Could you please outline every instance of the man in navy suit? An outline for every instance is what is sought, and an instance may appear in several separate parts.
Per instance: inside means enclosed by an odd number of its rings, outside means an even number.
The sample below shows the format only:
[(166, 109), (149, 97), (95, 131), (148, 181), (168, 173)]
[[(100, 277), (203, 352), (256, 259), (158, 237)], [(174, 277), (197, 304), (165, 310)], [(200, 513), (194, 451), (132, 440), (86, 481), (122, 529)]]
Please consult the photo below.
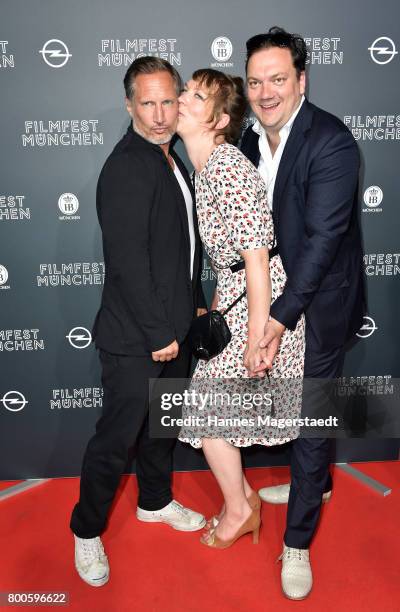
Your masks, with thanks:
[[(248, 128), (242, 140), (242, 150), (259, 170), (265, 180), (276, 233), (277, 245), (287, 276), (285, 290), (272, 304), (261, 347), (267, 347), (267, 357), (260, 369), (270, 367), (285, 329), (294, 329), (301, 314), (305, 314), (306, 328), (305, 377), (331, 379), (341, 374), (346, 342), (361, 328), (364, 311), (364, 293), (361, 238), (357, 212), (357, 194), (359, 163), (358, 148), (350, 132), (337, 118), (310, 103), (305, 97), (306, 80), (305, 71), (307, 52), (304, 39), (274, 26), (268, 33), (257, 35), (248, 40), (246, 70), (249, 103), (257, 119), (256, 123)], [(284, 485), (277, 491), (261, 490), (261, 496), (270, 501), (269, 496), (288, 499), (287, 525), (282, 556), (282, 587), (286, 596), (292, 599), (301, 599), (307, 596), (312, 586), (312, 574), (309, 559), (309, 547), (319, 519), (322, 498), (330, 496), (331, 480), (329, 471), (330, 445), (328, 439), (300, 438), (292, 443), (291, 485)]]

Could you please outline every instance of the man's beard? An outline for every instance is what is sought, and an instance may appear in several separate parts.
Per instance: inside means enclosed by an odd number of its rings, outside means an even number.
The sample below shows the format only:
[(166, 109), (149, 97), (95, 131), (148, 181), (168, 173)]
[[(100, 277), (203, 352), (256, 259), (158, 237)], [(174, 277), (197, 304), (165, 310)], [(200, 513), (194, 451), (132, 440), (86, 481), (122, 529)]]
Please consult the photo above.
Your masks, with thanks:
[(150, 138), (142, 132), (141, 131), (137, 126), (133, 120), (133, 129), (141, 136), (146, 140), (152, 144), (157, 145), (161, 145), (170, 143), (174, 135), (174, 131), (168, 131), (165, 136), (164, 136), (157, 138)]

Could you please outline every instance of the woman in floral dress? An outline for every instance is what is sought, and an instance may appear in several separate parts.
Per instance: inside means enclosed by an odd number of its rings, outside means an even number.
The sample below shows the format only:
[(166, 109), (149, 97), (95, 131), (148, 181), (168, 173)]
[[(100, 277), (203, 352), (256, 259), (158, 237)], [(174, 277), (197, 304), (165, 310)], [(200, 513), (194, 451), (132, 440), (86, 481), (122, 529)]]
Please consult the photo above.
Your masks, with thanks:
[[(255, 370), (266, 357), (266, 350), (259, 347), (269, 315), (269, 304), (282, 293), (286, 278), (282, 263), (278, 253), (269, 259), (268, 253), (274, 245), (274, 233), (272, 217), (268, 206), (265, 184), (258, 171), (232, 143), (238, 140), (246, 106), (242, 80), (211, 69), (195, 71), (179, 99), (178, 133), (184, 142), (195, 171), (196, 204), (200, 236), (217, 276), (217, 287), (211, 307), (223, 311), (246, 289), (246, 294), (225, 317), (233, 338), (221, 353), (209, 361), (199, 360), (193, 378), (194, 384), (206, 379), (250, 379), (256, 375)], [(255, 444), (272, 445), (289, 441), (294, 436), (277, 437), (275, 432), (264, 430), (261, 437), (247, 437), (225, 428), (221, 433), (221, 438), (179, 438), (197, 447), (201, 447), (224, 495), (225, 506), (209, 533), (202, 539), (203, 543), (225, 548), (246, 532), (259, 533), (259, 501), (243, 474), (239, 447)], [(300, 319), (295, 331), (285, 330), (270, 376), (275, 378), (301, 379), (303, 375), (304, 353), (304, 319)], [(237, 271), (231, 271), (231, 266), (243, 260), (245, 266)], [(289, 412), (291, 399), (288, 394), (287, 401)]]

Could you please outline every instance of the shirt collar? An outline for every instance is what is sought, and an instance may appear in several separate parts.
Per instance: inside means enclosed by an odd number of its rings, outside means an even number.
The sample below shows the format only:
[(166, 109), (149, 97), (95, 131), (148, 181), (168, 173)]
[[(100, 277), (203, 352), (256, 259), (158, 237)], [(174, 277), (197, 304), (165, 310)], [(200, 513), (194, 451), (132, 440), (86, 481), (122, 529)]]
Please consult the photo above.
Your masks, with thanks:
[[(295, 120), (305, 100), (304, 94), (301, 98), (300, 104), (291, 116), (287, 122), (281, 129), (279, 132), (280, 138), (285, 132), (289, 134)], [(260, 122), (256, 120), (252, 127), (253, 131), (260, 136), (265, 135), (265, 131)]]

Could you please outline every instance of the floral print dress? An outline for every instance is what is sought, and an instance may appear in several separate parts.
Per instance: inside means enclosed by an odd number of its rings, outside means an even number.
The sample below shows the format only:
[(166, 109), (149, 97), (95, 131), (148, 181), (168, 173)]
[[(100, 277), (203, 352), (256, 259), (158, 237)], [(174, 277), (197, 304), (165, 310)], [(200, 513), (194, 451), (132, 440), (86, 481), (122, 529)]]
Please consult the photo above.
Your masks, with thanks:
[[(223, 142), (214, 149), (202, 171), (195, 175), (196, 204), (200, 236), (217, 276), (218, 310), (223, 311), (246, 289), (245, 269), (233, 273), (229, 266), (241, 260), (240, 251), (267, 247), (271, 249), (274, 243), (274, 232), (272, 216), (268, 205), (265, 184), (257, 169), (235, 146)], [(199, 383), (202, 379), (247, 378), (249, 383), (255, 379), (248, 379), (248, 372), (242, 363), (247, 341), (248, 309), (246, 296), (225, 316), (233, 338), (221, 353), (209, 361), (199, 360), (193, 376), (193, 384)], [(270, 373), (271, 378), (302, 379), (304, 370), (305, 330), (303, 315), (294, 331), (286, 330), (283, 335), (279, 350)], [(298, 435), (297, 428), (285, 433), (285, 437), (277, 437), (275, 428), (264, 428), (260, 437), (252, 438), (244, 437), (239, 430), (224, 429), (220, 436), (236, 446), (249, 446), (253, 444), (272, 445), (285, 443)], [(286, 281), (286, 277), (280, 256), (276, 254), (269, 263), (273, 302), (282, 292)], [(187, 437), (187, 431), (182, 429), (180, 439), (198, 448), (202, 446), (201, 439)], [(284, 400), (288, 413), (293, 414), (293, 398), (289, 392)], [(279, 413), (285, 415), (285, 407)]]

